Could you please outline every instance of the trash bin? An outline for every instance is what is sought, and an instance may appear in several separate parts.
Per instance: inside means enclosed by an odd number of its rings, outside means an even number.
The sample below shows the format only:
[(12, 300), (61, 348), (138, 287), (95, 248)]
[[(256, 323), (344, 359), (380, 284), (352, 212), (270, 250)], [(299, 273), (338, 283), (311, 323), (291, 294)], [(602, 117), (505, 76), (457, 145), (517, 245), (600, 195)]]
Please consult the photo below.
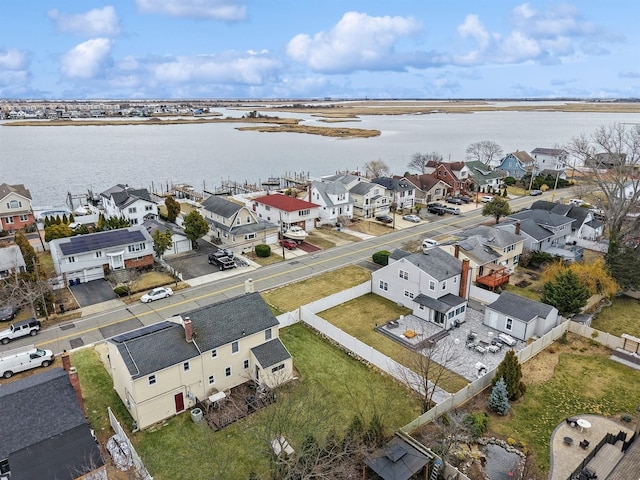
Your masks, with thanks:
[(191, 418), (194, 423), (199, 423), (203, 418), (203, 413), (202, 409), (198, 408), (195, 408), (191, 410)]
[(59, 307), (60, 307), (60, 313), (63, 314), (65, 313), (65, 307), (63, 303), (61, 303)]

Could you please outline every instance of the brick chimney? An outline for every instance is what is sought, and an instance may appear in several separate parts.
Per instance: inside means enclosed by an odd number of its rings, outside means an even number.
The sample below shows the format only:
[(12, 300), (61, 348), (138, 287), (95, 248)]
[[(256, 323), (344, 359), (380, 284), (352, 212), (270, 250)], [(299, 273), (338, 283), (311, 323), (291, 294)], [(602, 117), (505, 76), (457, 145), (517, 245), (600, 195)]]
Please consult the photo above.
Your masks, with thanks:
[(516, 222), (515, 227), (515, 234), (518, 235), (520, 234), (520, 222), (518, 222), (520, 221)]
[(189, 317), (185, 317), (183, 321), (183, 324), (185, 332), (185, 338), (186, 342), (192, 342), (193, 338), (192, 322), (191, 321)]
[(467, 297), (467, 290), (469, 278), (470, 263), (469, 259), (464, 259), (462, 262), (462, 268), (460, 285), (459, 292), (459, 296), (466, 299)]
[(454, 254), (455, 258), (459, 258), (459, 251), (460, 247), (458, 242), (457, 241), (454, 245)]
[(62, 367), (65, 371), (69, 372), (71, 368), (71, 364), (70, 357), (67, 351), (65, 350), (64, 349), (61, 355)]
[(68, 369), (70, 382), (76, 394), (77, 399), (83, 413), (86, 418), (86, 412), (81, 390), (78, 374), (75, 367), (70, 367), (69, 371)]

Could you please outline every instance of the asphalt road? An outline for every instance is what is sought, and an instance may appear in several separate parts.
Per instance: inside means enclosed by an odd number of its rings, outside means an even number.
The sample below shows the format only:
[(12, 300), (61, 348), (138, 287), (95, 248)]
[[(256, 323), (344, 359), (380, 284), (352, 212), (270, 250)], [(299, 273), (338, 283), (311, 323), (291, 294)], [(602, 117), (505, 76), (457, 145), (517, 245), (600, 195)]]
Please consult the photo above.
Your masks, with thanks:
[[(464, 228), (491, 220), (481, 216), (482, 203), (475, 208), (459, 216), (429, 216), (429, 221), (401, 230), (396, 230), (386, 235), (321, 251), (199, 286), (175, 292), (172, 297), (147, 304), (137, 303), (81, 318), (67, 324), (54, 326), (41, 331), (36, 337), (23, 337), (0, 347), (0, 352), (34, 343), (41, 348), (51, 349), (55, 353), (102, 341), (106, 338), (146, 325), (152, 324), (206, 305), (243, 294), (245, 290), (245, 281), (251, 278), (255, 291), (263, 291), (348, 265), (370, 260), (373, 253), (383, 249), (391, 251), (402, 246), (406, 242), (455, 233)], [(517, 211), (540, 199), (552, 199), (550, 194), (536, 197), (522, 197), (510, 201), (511, 209)]]

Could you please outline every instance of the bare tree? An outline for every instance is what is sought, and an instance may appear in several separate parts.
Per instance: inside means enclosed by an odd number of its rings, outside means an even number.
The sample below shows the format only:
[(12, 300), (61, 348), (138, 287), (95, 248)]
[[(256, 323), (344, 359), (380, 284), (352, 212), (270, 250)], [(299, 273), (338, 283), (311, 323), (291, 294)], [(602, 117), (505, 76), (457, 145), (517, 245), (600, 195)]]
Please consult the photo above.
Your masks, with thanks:
[(446, 413), (437, 418), (432, 424), (433, 428), (425, 429), (422, 431), (419, 439), (423, 444), (428, 445), (440, 456), (445, 460), (450, 462), (457, 463), (451, 454), (452, 449), (462, 443), (468, 442), (470, 437), (469, 426), (466, 413), (457, 410), (453, 410)]
[(418, 152), (413, 154), (409, 163), (408, 162), (408, 167), (417, 170), (422, 174), (426, 173), (426, 168), (429, 162), (442, 162), (443, 158), (441, 154), (436, 151), (432, 151), (434, 152), (424, 154)]
[(377, 178), (388, 175), (390, 171), (389, 167), (384, 161), (380, 160), (372, 160), (364, 164), (366, 175), (369, 178)]
[(484, 140), (469, 145), (466, 150), (466, 159), (472, 161), (480, 161), (489, 166), (494, 159), (499, 159), (503, 154), (503, 150), (501, 146), (493, 141)]

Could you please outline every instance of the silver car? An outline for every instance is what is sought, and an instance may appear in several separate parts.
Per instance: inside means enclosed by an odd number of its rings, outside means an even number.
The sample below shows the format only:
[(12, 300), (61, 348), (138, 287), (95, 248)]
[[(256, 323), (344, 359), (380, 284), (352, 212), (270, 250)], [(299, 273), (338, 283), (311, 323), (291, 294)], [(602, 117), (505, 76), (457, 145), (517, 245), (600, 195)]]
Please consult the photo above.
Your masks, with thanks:
[(410, 215), (405, 215), (401, 218), (404, 220), (416, 223), (418, 223), (422, 220), (421, 219), (419, 216), (412, 214), (408, 214)]

